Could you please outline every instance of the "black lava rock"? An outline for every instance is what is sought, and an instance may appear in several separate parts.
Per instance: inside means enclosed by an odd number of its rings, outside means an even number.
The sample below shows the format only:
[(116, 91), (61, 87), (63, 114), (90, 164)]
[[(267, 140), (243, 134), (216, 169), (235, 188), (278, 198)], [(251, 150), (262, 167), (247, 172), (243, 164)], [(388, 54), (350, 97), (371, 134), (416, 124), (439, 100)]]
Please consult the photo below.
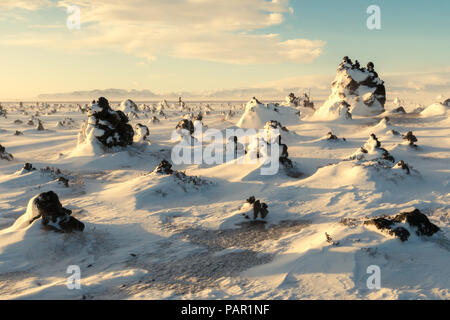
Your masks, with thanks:
[(8, 161), (12, 161), (14, 158), (12, 154), (6, 152), (5, 146), (4, 148), (0, 143), (0, 159), (6, 160)]
[(188, 119), (183, 119), (177, 124), (176, 129), (179, 130), (186, 130), (191, 135), (193, 134), (195, 129), (192, 121)]
[(401, 222), (405, 221), (412, 227), (416, 228), (416, 234), (420, 236), (431, 236), (440, 230), (440, 228), (429, 221), (426, 215), (422, 214), (419, 209), (415, 209), (414, 211), (401, 213), (394, 218), (395, 221)]
[(23, 166), (23, 170), (27, 171), (31, 172), (29, 171), (34, 171), (36, 170), (31, 163), (25, 163), (24, 168)]
[(254, 196), (251, 196), (250, 198), (246, 200), (249, 203), (253, 206), (253, 219), (258, 219), (256, 218), (260, 215), (263, 220), (267, 215), (269, 213), (267, 204), (265, 203), (260, 202), (260, 200), (256, 200)]
[(59, 232), (68, 233), (75, 231), (83, 231), (85, 227), (83, 223), (71, 216), (72, 211), (63, 207), (59, 200), (57, 194), (52, 191), (41, 193), (34, 201), (34, 205), (38, 210), (39, 216), (34, 219), (42, 218), (42, 223), (45, 228), (55, 231)]
[(387, 231), (388, 233), (397, 237), (402, 241), (407, 241), (410, 235), (408, 230), (402, 226), (398, 226), (399, 223), (405, 222), (415, 229), (418, 236), (431, 236), (440, 230), (440, 228), (429, 221), (427, 217), (416, 208), (414, 211), (401, 213), (393, 217), (381, 217), (368, 220), (363, 223), (369, 225), (374, 225), (380, 230)]
[(174, 171), (170, 168), (172, 168), (172, 164), (168, 161), (164, 159), (160, 163), (155, 169), (154, 172), (161, 174), (166, 174), (168, 175), (173, 174)]
[(129, 120), (127, 116), (121, 111), (116, 111), (112, 110), (107, 99), (102, 97), (90, 108), (91, 116), (95, 122), (95, 127), (104, 131), (103, 135), (95, 137), (105, 146), (108, 147), (113, 147), (118, 146), (125, 147), (133, 143), (134, 132), (132, 126), (128, 124)]
[(405, 114), (406, 114), (406, 113), (405, 109), (401, 106), (399, 107), (398, 107), (392, 110), (392, 113)]
[(418, 140), (415, 135), (414, 135), (412, 131), (408, 131), (410, 132), (407, 132), (407, 134), (403, 136), (403, 139), (408, 141), (410, 146), (416, 146), (415, 144)]

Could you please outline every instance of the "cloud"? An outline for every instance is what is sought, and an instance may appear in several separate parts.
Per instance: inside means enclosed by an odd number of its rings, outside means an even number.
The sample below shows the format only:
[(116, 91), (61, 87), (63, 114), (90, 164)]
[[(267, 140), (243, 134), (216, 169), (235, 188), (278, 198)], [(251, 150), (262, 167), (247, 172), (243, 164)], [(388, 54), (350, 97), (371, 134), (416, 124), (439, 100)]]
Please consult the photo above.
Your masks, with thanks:
[[(37, 34), (27, 34), (19, 35), (23, 46), (28, 40), (31, 45), (48, 45), (53, 42), (64, 48), (85, 48), (89, 49), (108, 48), (121, 51), (154, 61), (160, 56), (169, 56), (177, 58), (193, 59), (236, 64), (261, 64), (287, 62), (309, 63), (320, 56), (325, 45), (325, 41), (298, 38), (294, 39), (283, 39), (280, 35), (266, 32), (265, 28), (281, 24), (284, 20), (283, 14), (292, 14), (288, 0), (154, 0), (150, 1), (140, 0), (98, 0), (94, 1), (78, 0), (63, 0), (54, 5), (62, 7), (77, 5), (81, 8), (81, 28), (67, 37), (68, 29), (58, 34), (53, 33), (39, 34), (39, 42), (36, 38)], [(32, 5), (33, 1), (23, 1), (22, 5), (37, 9), (37, 4)], [(18, 44), (11, 38), (18, 38), (16, 34), (14, 37), (3, 39), (11, 45)], [(41, 5), (47, 4), (46, 0), (40, 0)], [(10, 7), (14, 1), (8, 1)]]
[(10, 10), (18, 8), (33, 11), (41, 8), (46, 6), (50, 6), (54, 4), (49, 0), (2, 0), (0, 3), (0, 10)]

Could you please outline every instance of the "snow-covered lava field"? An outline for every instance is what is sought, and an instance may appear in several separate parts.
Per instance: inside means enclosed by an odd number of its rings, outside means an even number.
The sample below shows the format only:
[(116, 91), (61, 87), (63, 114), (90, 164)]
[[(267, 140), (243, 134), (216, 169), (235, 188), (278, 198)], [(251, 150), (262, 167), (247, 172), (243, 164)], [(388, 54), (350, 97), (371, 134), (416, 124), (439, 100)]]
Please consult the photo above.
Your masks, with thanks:
[[(450, 107), (442, 102), (420, 108), (407, 102), (388, 100), (382, 110), (372, 115), (363, 108), (383, 107), (360, 87), (361, 101), (333, 104), (339, 87), (322, 106), (316, 105), (317, 110), (295, 103), (293, 97), (277, 104), (252, 99), (249, 103), (205, 102), (126, 102), (109, 101), (112, 110), (122, 109), (134, 131), (133, 144), (100, 149), (99, 137), (105, 133), (91, 114), (105, 112), (98, 103), (3, 103), (0, 121), (0, 195), (0, 299), (21, 299), (450, 299)], [(171, 151), (180, 142), (173, 139), (173, 132), (182, 119), (191, 120), (203, 132), (236, 128), (270, 129), (267, 122), (273, 120), (282, 125), (281, 142), (287, 146), (289, 163), (273, 175), (261, 175), (261, 163), (240, 163), (234, 160), (219, 164), (172, 164)], [(36, 196), (50, 191), (58, 196), (63, 214), (55, 220), (42, 216)], [(81, 273), (81, 289), (70, 290), (67, 285), (68, 266), (79, 266)], [(380, 272), (380, 288), (367, 286), (374, 265)], [(115, 133), (105, 140), (107, 144), (124, 140)], [(251, 146), (243, 140), (235, 145), (250, 152)], [(111, 127), (111, 121), (100, 120), (101, 124)], [(253, 214), (259, 210), (261, 214), (255, 220)]]

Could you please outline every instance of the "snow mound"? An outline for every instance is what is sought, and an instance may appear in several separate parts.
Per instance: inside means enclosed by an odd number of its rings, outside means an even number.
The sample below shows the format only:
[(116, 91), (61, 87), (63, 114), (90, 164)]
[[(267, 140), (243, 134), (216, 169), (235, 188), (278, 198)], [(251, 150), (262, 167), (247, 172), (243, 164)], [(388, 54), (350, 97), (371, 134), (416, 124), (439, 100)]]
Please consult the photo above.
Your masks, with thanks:
[(138, 108), (137, 104), (130, 99), (125, 99), (127, 100), (122, 101), (120, 105), (118, 110), (122, 111), (123, 112), (128, 115), (129, 114), (135, 113), (139, 112), (139, 108)]
[(361, 68), (358, 61), (353, 64), (348, 57), (345, 57), (338, 68), (336, 77), (331, 86), (332, 93), (322, 106), (315, 112), (315, 117), (326, 120), (334, 120), (344, 117), (346, 111), (344, 107), (348, 107), (348, 111), (353, 115), (360, 116), (372, 116), (385, 112), (384, 107), (386, 100), (386, 93), (384, 83), (378, 76), (374, 69), (373, 63), (369, 62), (366, 68)]
[(359, 149), (353, 154), (348, 158), (351, 160), (379, 160), (377, 159), (395, 162), (395, 158), (391, 156), (387, 150), (381, 147), (381, 144), (375, 134), (371, 134), (364, 146)]
[(262, 129), (268, 121), (274, 120), (279, 122), (285, 125), (294, 124), (298, 124), (299, 120), (298, 111), (293, 108), (284, 106), (280, 106), (270, 103), (266, 105), (262, 103), (255, 98), (255, 97), (247, 103), (243, 114), (237, 124), (237, 126), (241, 128), (252, 129)]
[(423, 118), (424, 117), (445, 116), (446, 115), (448, 111), (448, 107), (447, 107), (444, 105), (439, 103), (435, 103), (427, 107), (427, 108), (420, 112), (420, 114)]

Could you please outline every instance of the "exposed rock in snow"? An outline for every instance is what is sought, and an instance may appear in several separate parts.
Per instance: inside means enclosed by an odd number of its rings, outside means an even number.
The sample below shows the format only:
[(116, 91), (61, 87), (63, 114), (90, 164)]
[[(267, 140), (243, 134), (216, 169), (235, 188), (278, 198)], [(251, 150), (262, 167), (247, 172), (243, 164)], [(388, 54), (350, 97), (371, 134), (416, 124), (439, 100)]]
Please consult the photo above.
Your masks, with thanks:
[(160, 122), (160, 121), (156, 116), (152, 116), (151, 120), (150, 118), (150, 123), (155, 124), (159, 124)]
[(42, 218), (42, 224), (46, 229), (67, 233), (75, 231), (84, 231), (84, 224), (71, 216), (72, 211), (63, 207), (59, 200), (57, 194), (52, 191), (48, 191), (50, 192), (42, 193), (32, 200), (32, 218), (29, 222), (31, 223), (38, 218)]
[(172, 168), (172, 164), (168, 161), (164, 159), (163, 159), (153, 172), (156, 173), (160, 174), (164, 174), (168, 175), (173, 174), (174, 171), (170, 168)]
[(75, 120), (71, 118), (68, 117), (61, 121), (58, 121), (56, 125), (56, 127), (61, 128), (70, 128), (74, 127), (75, 123)]
[(269, 212), (267, 204), (258, 200), (256, 200), (254, 196), (252, 196), (246, 200), (246, 202), (239, 211), (239, 213), (243, 215), (246, 219), (251, 219), (255, 220), (259, 217), (261, 217), (261, 219), (265, 219), (265, 218)]
[(29, 172), (34, 171), (36, 170), (31, 163), (25, 163), (25, 164), (21, 172), (21, 173), (25, 172)]
[(411, 170), (408, 164), (406, 163), (402, 160), (401, 160), (391, 169), (400, 169), (405, 170), (406, 174), (410, 174)]
[(353, 64), (348, 57), (344, 57), (337, 71), (337, 75), (331, 86), (332, 92), (328, 99), (315, 113), (315, 117), (322, 119), (331, 120), (342, 118), (344, 113), (347, 111), (354, 115), (361, 116), (370, 116), (379, 114), (384, 112), (384, 107), (386, 100), (386, 93), (384, 83), (378, 76), (374, 69), (373, 63), (369, 62), (366, 68), (360, 68), (359, 63)]
[(134, 127), (136, 128), (135, 133), (135, 142), (142, 142), (140, 143), (146, 142), (150, 142), (149, 138), (150, 132), (147, 126), (144, 125), (140, 123), (139, 123)]
[(23, 124), (23, 121), (19, 119), (18, 119), (14, 121), (14, 124), (21, 125), (19, 124)]
[(7, 110), (3, 108), (3, 107), (0, 103), (0, 117), (5, 117), (3, 118), (7, 119)]
[(386, 160), (391, 162), (395, 162), (394, 156), (391, 156), (387, 150), (381, 147), (381, 144), (375, 134), (371, 134), (369, 138), (366, 143), (349, 158), (351, 160), (355, 159), (358, 160)]
[(409, 145), (414, 147), (418, 146), (414, 143), (418, 141), (418, 140), (415, 135), (414, 136), (412, 131), (408, 131), (406, 135), (403, 136), (403, 139), (406, 140)]
[(116, 111), (112, 110), (107, 99), (102, 97), (98, 101), (93, 103), (88, 112), (88, 121), (82, 125), (78, 138), (78, 145), (85, 144), (93, 146), (94, 153), (99, 153), (99, 146), (101, 150), (104, 147), (110, 148), (118, 146), (121, 147), (125, 147), (133, 143), (134, 132), (132, 127), (128, 123), (129, 121), (127, 116), (121, 111)]
[(426, 215), (425, 215), (417, 209), (410, 212), (404, 212), (397, 215), (393, 217), (383, 217), (371, 219), (364, 222), (364, 224), (369, 225), (375, 225), (378, 229), (389, 232), (389, 234), (397, 236), (402, 241), (406, 241), (410, 236), (410, 232), (404, 227), (398, 225), (403, 222), (406, 222), (415, 232), (417, 236), (431, 236), (440, 230), (437, 226), (430, 222)]
[(126, 114), (132, 113), (136, 113), (139, 111), (138, 107), (135, 102), (134, 102), (130, 99), (125, 99), (127, 100), (122, 101), (120, 105), (119, 110), (125, 113)]
[(39, 131), (44, 131), (45, 129), (41, 121), (42, 120), (38, 120), (38, 125), (36, 129)]
[(195, 129), (195, 127), (192, 121), (188, 119), (183, 119), (181, 120), (180, 120), (176, 127), (176, 131), (180, 137), (181, 140), (186, 140), (187, 142), (191, 142)]
[(16, 136), (23, 135), (23, 132), (22, 132), (18, 130), (16, 130), (14, 134)]
[(447, 99), (443, 102), (443, 106), (444, 105), (450, 108), (450, 98), (448, 99)]
[(47, 230), (65, 233), (70, 233), (74, 231), (83, 231), (85, 226), (82, 222), (71, 216), (72, 211), (63, 207), (59, 200), (58, 195), (52, 191), (42, 193), (32, 198), (29, 202), (27, 208), (26, 213), (19, 217), (9, 230), (17, 230), (26, 228), (39, 219), (41, 219), (42, 228)]
[(344, 138), (339, 138), (330, 131), (331, 132), (328, 132), (326, 136), (324, 138), (325, 140), (330, 141), (346, 141), (346, 139)]
[(13, 155), (9, 153), (7, 153), (5, 147), (3, 147), (0, 143), (0, 159), (4, 160), (11, 161), (14, 159)]

